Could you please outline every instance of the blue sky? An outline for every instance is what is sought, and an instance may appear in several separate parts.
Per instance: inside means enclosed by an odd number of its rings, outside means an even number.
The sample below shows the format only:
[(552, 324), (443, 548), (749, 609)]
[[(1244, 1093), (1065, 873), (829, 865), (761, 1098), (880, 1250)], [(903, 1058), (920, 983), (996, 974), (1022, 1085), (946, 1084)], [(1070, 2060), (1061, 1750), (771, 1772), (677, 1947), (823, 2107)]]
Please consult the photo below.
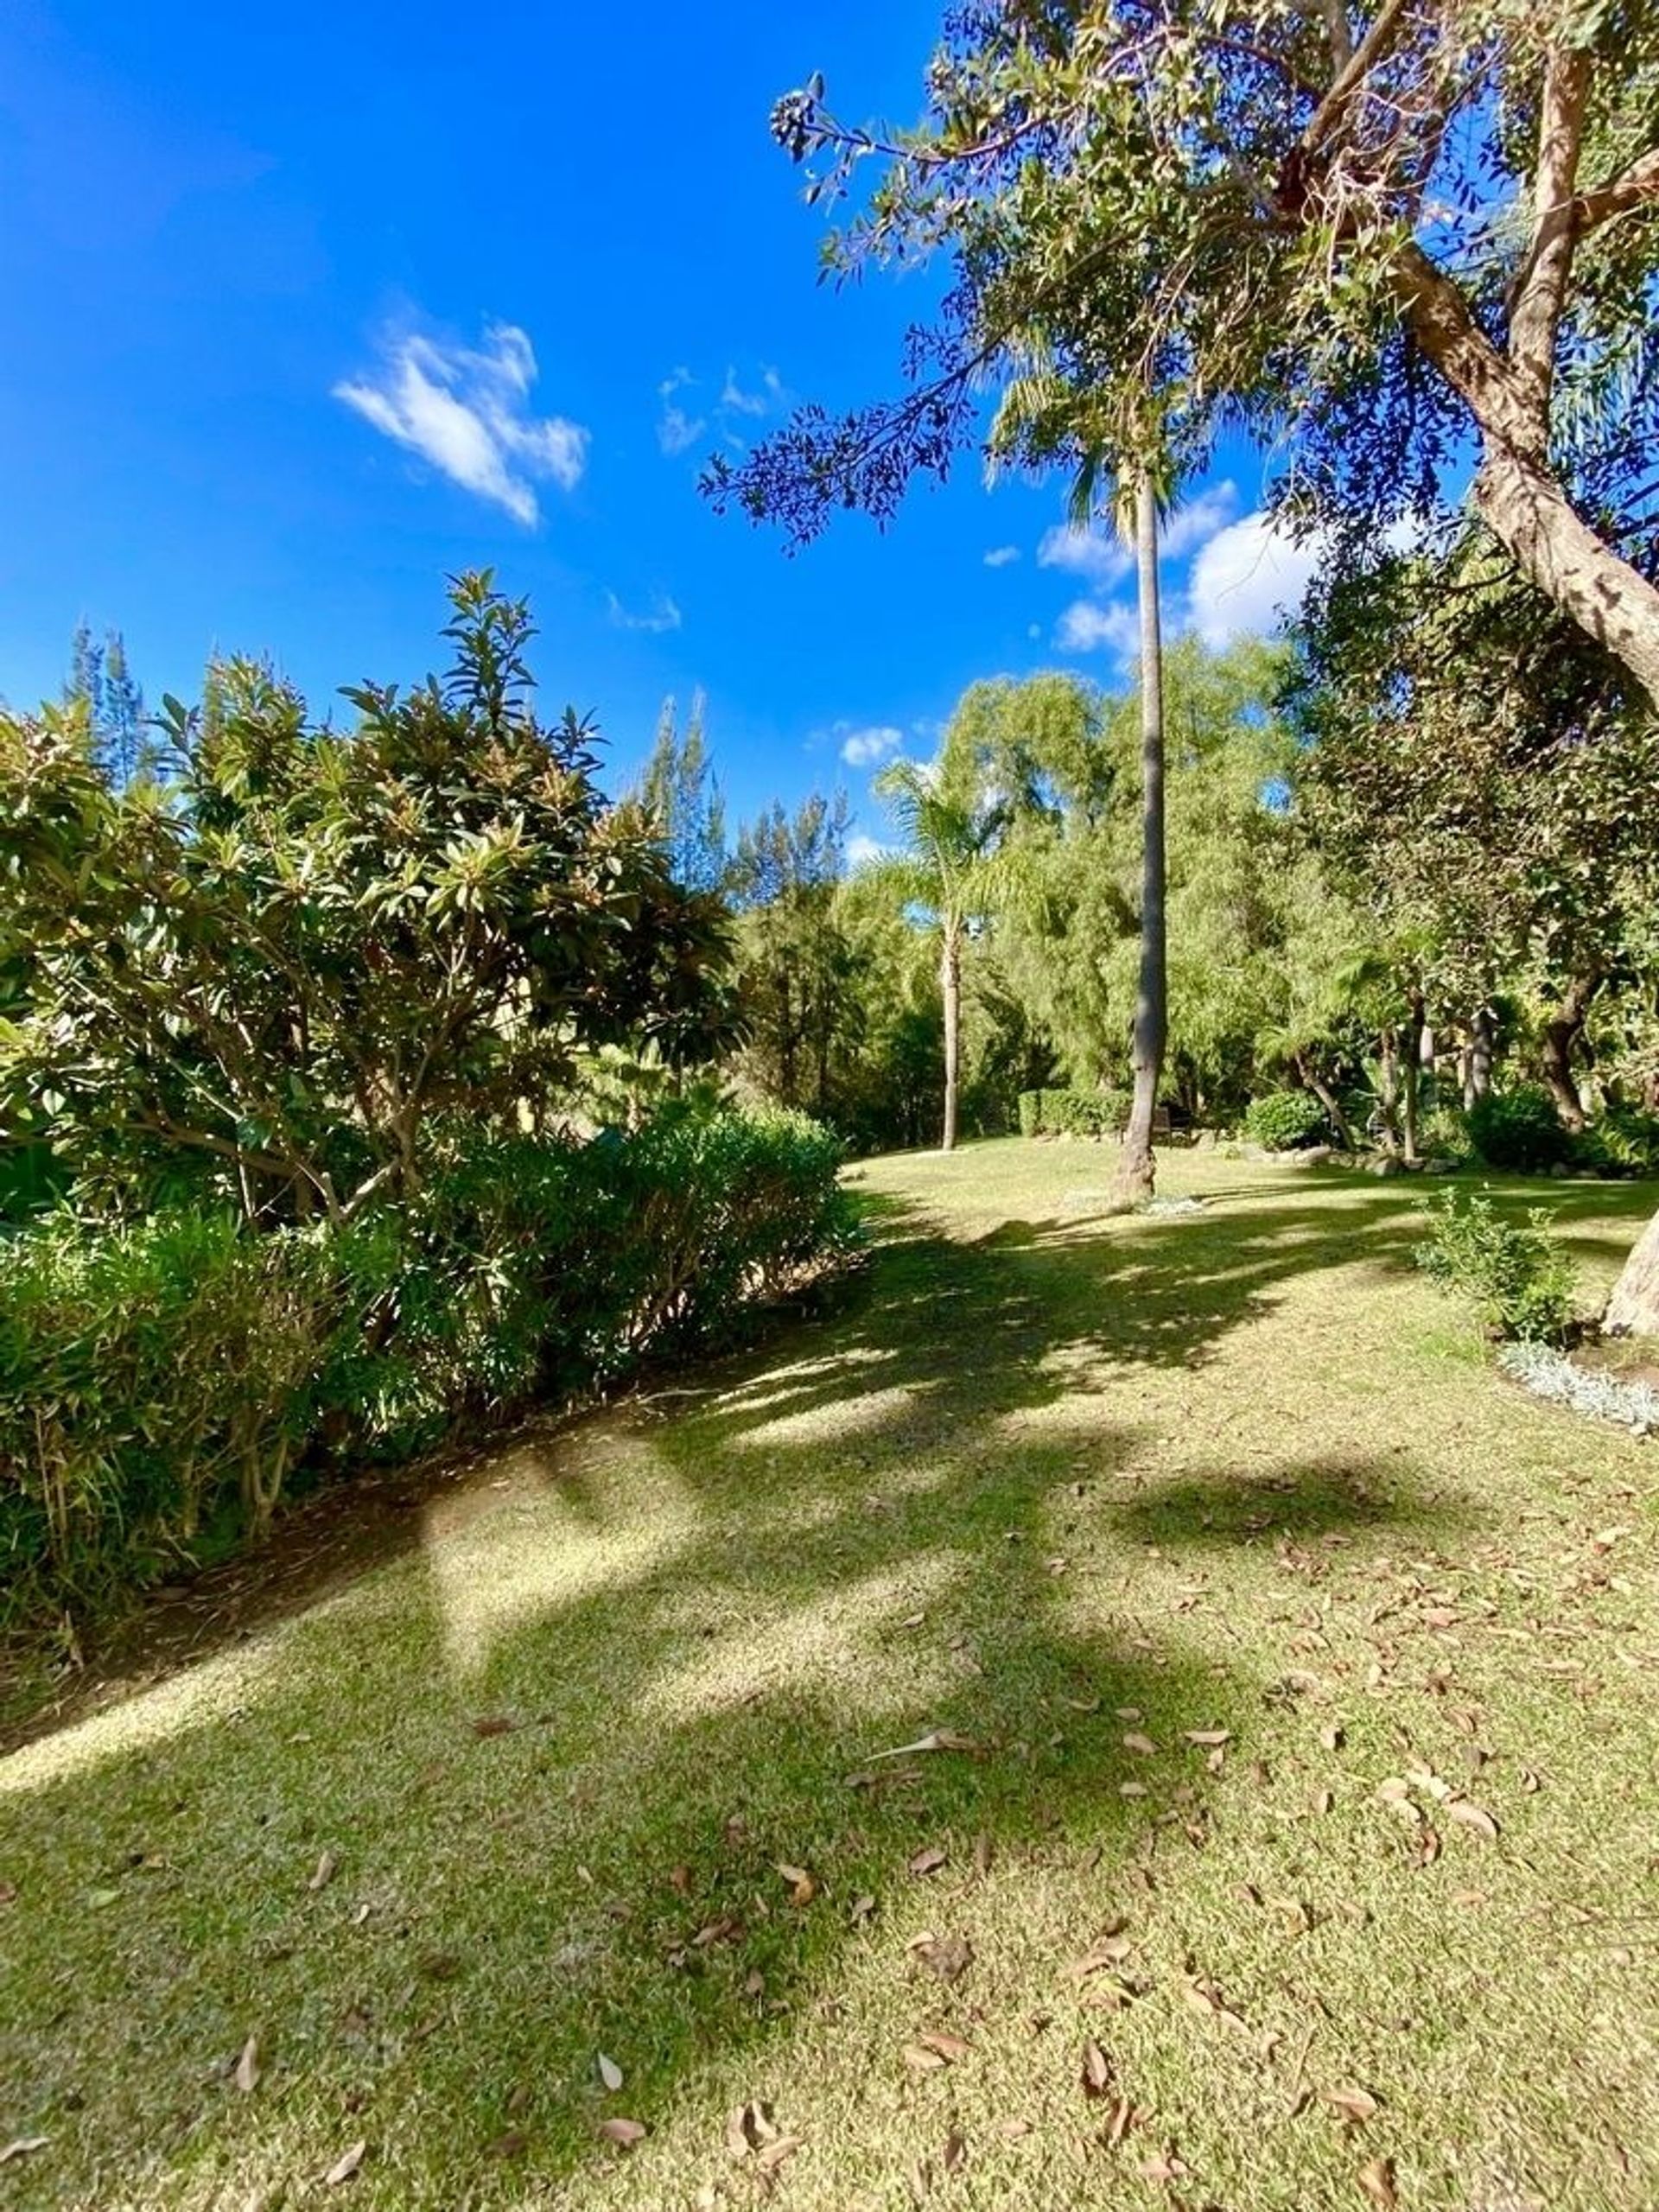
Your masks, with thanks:
[[(485, 563), (535, 601), (544, 697), (596, 713), (620, 776), (644, 753), (664, 695), (707, 691), (710, 735), (735, 810), (842, 780), (875, 831), (867, 774), (895, 746), (922, 753), (962, 687), (978, 676), (1065, 664), (1109, 678), (1122, 670), (1131, 580), (1115, 548), (1058, 534), (1062, 487), (1010, 482), (988, 493), (971, 455), (944, 491), (918, 490), (887, 534), (852, 516), (803, 555), (707, 508), (694, 487), (703, 455), (763, 434), (797, 396), (845, 404), (889, 385), (904, 326), (929, 308), (925, 276), (836, 292), (816, 281), (822, 222), (765, 127), (774, 95), (820, 67), (845, 111), (913, 117), (939, 0), (733, 0), (711, 7), (443, 9), (406, 3), (210, 10), (179, 0), (10, 0), (0, 18), (0, 695), (22, 705), (60, 686), (76, 620), (120, 627), (147, 692), (194, 695), (212, 649), (269, 652), (321, 707), (346, 680), (416, 678), (434, 663), (444, 574)], [(1300, 573), (1255, 518), (1255, 465), (1236, 453), (1172, 529), (1167, 572), (1177, 614), (1213, 635), (1265, 625)]]

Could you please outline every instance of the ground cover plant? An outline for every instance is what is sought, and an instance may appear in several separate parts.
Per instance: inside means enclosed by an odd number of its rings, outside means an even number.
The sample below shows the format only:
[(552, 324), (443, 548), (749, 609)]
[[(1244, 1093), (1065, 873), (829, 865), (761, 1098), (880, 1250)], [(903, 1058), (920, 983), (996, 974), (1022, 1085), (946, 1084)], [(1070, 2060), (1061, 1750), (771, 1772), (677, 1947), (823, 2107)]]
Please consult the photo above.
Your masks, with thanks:
[[(348, 1545), (179, 1600), (167, 1670), (134, 1647), (123, 1686), (79, 1691), (0, 1768), (0, 2133), (9, 2202), (36, 2207), (696, 2205), (1032, 2207), (1096, 2201), (1165, 2206), (1644, 2209), (1659, 2177), (1649, 1939), (1656, 1758), (1653, 1447), (1535, 1399), (1495, 1370), (1409, 1260), (1425, 1224), (1415, 1185), (1176, 1154), (1167, 1186), (1208, 1199), (1192, 1217), (1106, 1219), (1080, 1149), (1014, 1141), (862, 1170), (884, 1242), (867, 1293), (842, 1312), (575, 1427), (530, 1433), (387, 1518), (369, 1573)], [(1592, 1291), (1612, 1276), (1653, 1187), (1497, 1181), (1506, 1214), (1542, 1203)]]

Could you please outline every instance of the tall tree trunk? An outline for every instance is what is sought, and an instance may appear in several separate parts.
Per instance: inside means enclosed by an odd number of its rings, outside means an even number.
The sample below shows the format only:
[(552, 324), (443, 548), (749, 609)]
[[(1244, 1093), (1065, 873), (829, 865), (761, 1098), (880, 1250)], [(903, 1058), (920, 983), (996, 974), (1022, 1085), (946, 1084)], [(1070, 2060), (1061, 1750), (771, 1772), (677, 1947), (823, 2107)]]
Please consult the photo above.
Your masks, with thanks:
[(1659, 1215), (1656, 1215), (1630, 1255), (1603, 1315), (1603, 1327), (1611, 1332), (1659, 1337)]
[(1491, 1094), (1497, 1025), (1495, 1012), (1488, 1004), (1480, 1006), (1471, 1019), (1464, 1083), (1464, 1103), (1465, 1111)]
[(1583, 1131), (1586, 1117), (1572, 1066), (1573, 1052), (1583, 1032), (1589, 1007), (1600, 984), (1600, 976), (1595, 974), (1571, 980), (1558, 1007), (1544, 1025), (1541, 1070), (1565, 1128), (1576, 1134)]
[(1116, 1203), (1126, 1208), (1151, 1198), (1156, 1183), (1153, 1133), (1167, 1032), (1165, 814), (1165, 752), (1156, 496), (1150, 474), (1142, 472), (1135, 486), (1140, 638), (1143, 861), (1139, 980), (1133, 1033), (1133, 1103), (1116, 1179)]
[(1402, 1125), (1403, 1157), (1407, 1166), (1416, 1166), (1420, 1159), (1419, 1130), (1422, 1069), (1426, 1049), (1431, 1049), (1423, 993), (1414, 986), (1408, 993), (1409, 1016), (1406, 1028), (1402, 1071)]
[(1656, 702), (1659, 704), (1659, 590), (1586, 526), (1543, 467), (1513, 452), (1489, 443), (1473, 486), (1476, 509), (1534, 585), (1636, 677)]
[(1352, 1127), (1335, 1092), (1325, 1080), (1315, 1065), (1302, 1054), (1292, 1055), (1290, 1065), (1298, 1079), (1320, 1102), (1344, 1150), (1351, 1154), (1357, 1153), (1357, 1147)]
[(944, 1027), (944, 1116), (941, 1148), (947, 1153), (955, 1149), (957, 1135), (960, 1046), (961, 924), (955, 916), (946, 915), (942, 933), (941, 972)]
[(1395, 1031), (1390, 1027), (1382, 1029), (1378, 1039), (1378, 1098), (1382, 1117), (1383, 1149), (1390, 1157), (1397, 1156), (1400, 1151), (1400, 1093), (1399, 1054)]

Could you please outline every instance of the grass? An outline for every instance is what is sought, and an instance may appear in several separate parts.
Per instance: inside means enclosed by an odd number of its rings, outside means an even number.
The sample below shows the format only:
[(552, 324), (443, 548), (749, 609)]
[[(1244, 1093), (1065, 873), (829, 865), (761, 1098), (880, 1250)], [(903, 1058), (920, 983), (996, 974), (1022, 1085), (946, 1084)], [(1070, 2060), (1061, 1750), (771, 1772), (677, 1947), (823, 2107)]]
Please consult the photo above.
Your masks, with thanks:
[[(1202, 1215), (1104, 1220), (1110, 1160), (1090, 1147), (1014, 1144), (874, 1163), (859, 1174), (887, 1239), (870, 1281), (840, 1313), (589, 1421), (524, 1439), (411, 1510), (397, 1555), (16, 1751), (1, 1769), (0, 2138), (47, 2139), (0, 2167), (0, 2202), (56, 2207), (1198, 2207), (1584, 2212), (1659, 2201), (1659, 2005), (1654, 1973), (1659, 1641), (1653, 1450), (1533, 1402), (1493, 1373), (1457, 1317), (1407, 1263), (1421, 1192), (1398, 1185), (1168, 1155), (1162, 1186), (1210, 1198)], [(1633, 1186), (1512, 1186), (1554, 1210), (1593, 1283), (1605, 1284), (1658, 1192)], [(880, 1757), (942, 1729), (973, 1747)], [(620, 2118), (649, 2130), (631, 2149), (598, 2132)], [(353, 2178), (323, 2178), (360, 2141)]]

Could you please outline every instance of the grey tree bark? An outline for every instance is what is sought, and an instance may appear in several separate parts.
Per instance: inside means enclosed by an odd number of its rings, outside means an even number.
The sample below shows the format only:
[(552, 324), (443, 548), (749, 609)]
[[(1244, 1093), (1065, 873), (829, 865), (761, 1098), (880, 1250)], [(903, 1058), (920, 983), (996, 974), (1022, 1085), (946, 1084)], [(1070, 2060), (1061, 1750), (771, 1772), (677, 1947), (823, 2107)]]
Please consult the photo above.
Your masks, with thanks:
[(1133, 1031), (1133, 1102), (1116, 1178), (1116, 1203), (1125, 1209), (1150, 1198), (1156, 1185), (1153, 1133), (1167, 1033), (1164, 716), (1156, 495), (1151, 476), (1143, 471), (1135, 486), (1135, 510), (1139, 599), (1143, 852), (1140, 967)]

